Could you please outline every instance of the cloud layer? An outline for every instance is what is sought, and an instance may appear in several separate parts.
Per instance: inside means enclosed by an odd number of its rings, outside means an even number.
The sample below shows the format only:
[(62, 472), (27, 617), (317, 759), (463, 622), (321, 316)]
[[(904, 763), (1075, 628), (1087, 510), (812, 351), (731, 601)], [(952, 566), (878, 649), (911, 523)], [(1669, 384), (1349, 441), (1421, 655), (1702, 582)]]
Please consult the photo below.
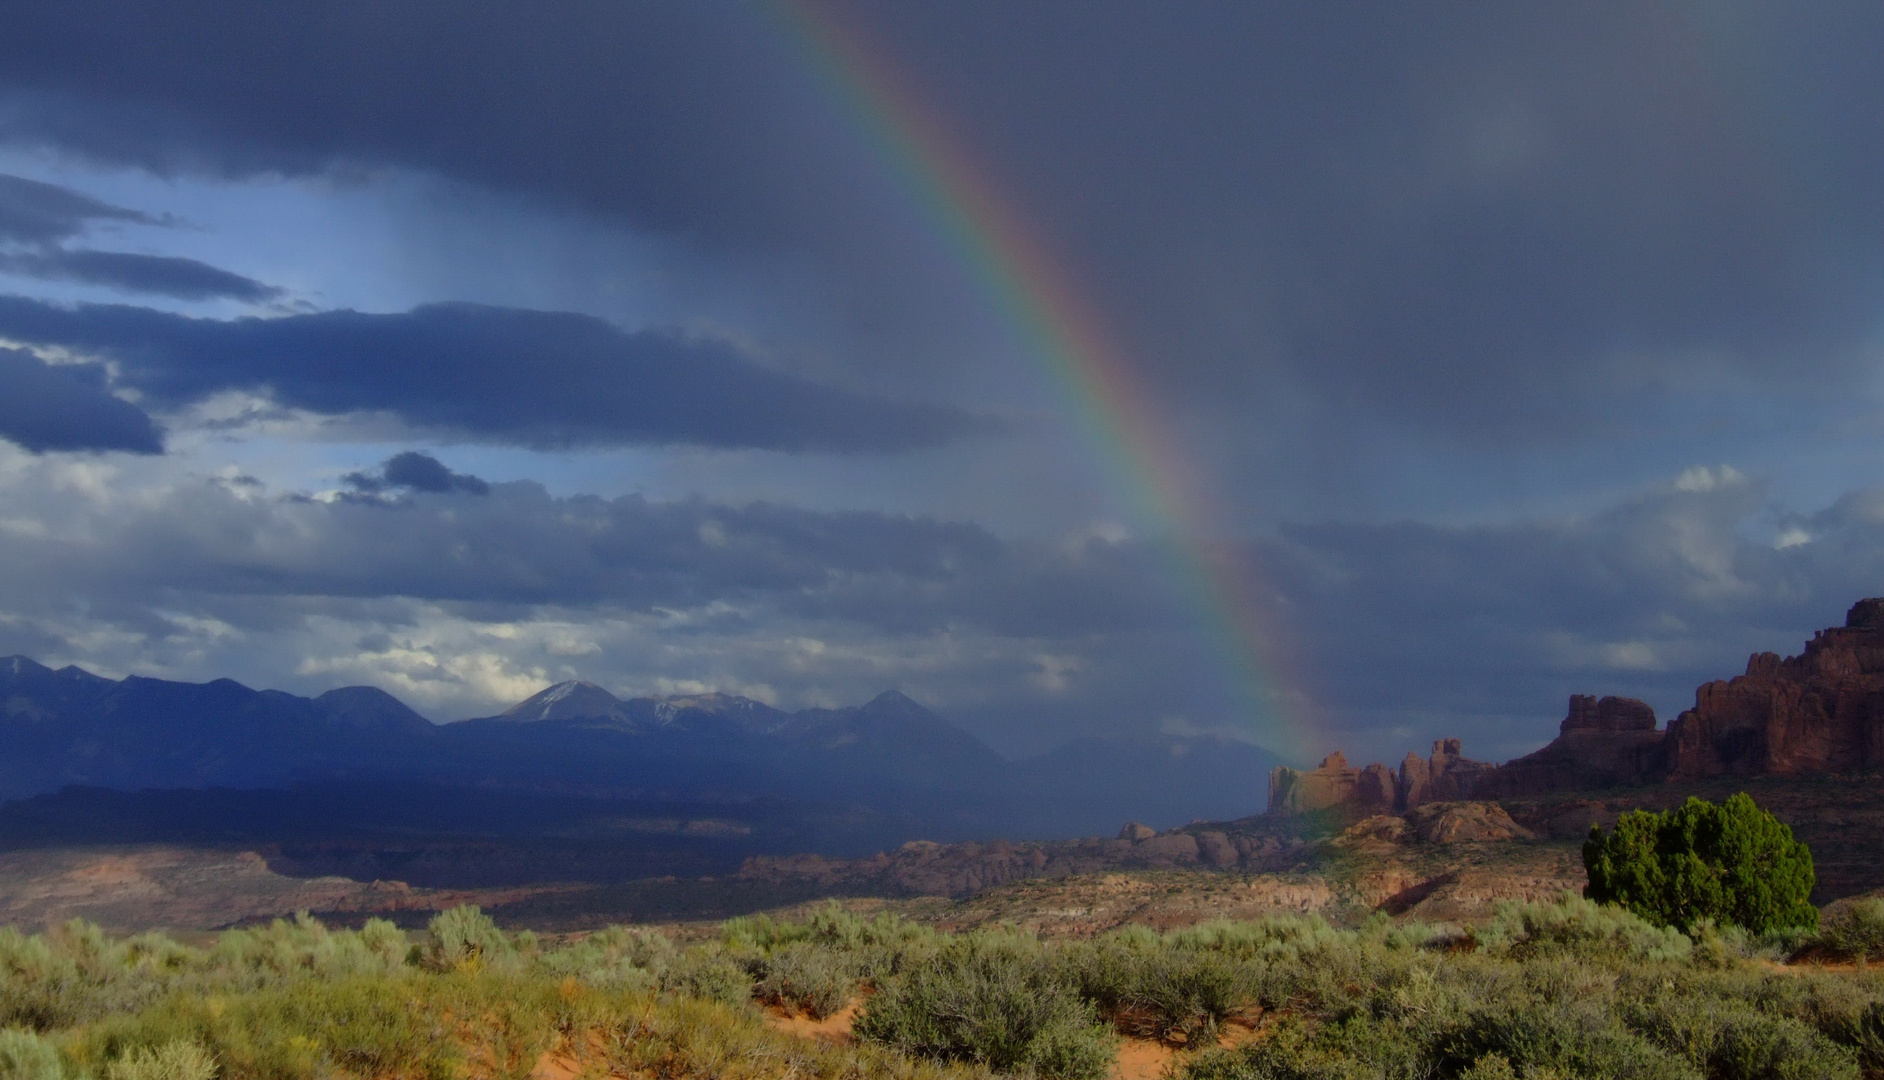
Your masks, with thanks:
[[(1485, 6), (1402, 13), (1347, 5), (1160, 5), (1087, 1), (638, 5), (289, 0), (249, 19), (186, 1), (127, 16), (108, 0), (25, 0), (0, 36), (0, 165), (40, 178), (0, 175), (0, 267), (22, 294), (0, 302), (0, 649), (102, 666), (319, 687), (382, 680), (442, 716), (487, 711), (551, 678), (582, 674), (623, 690), (741, 688), (799, 704), (853, 702), (895, 684), (1016, 743), (1090, 731), (1314, 727), (1313, 741), (1384, 756), (1454, 733), (1486, 757), (1520, 752), (1549, 735), (1567, 693), (1634, 692), (1667, 712), (1756, 649), (1785, 650), (1883, 584), (1877, 316), (1884, 243), (1884, 110), (1875, 82), (1884, 15), (1858, 4)], [(1169, 523), (1123, 496), (1139, 445), (1182, 465), (1222, 544), (1265, 570), (1255, 602), (1278, 628), (1267, 717), (1242, 716), (1205, 625), (1181, 608), (1160, 540)], [(858, 44), (929, 125), (884, 139), (855, 80), (805, 43), (830, 27)], [(1108, 400), (1082, 397), (1080, 361), (1039, 317), (1049, 281), (1084, 311), (1079, 348), (1117, 354)], [(998, 239), (975, 232), (998, 202), (1018, 226)], [(141, 294), (143, 306), (82, 303), (99, 288)], [(963, 174), (992, 202), (963, 202)]]
[(623, 690), (739, 689), (789, 704), (845, 703), (901, 685), (1016, 749), (1084, 733), (1144, 731), (1146, 717), (1173, 729), (1227, 730), (1274, 746), (1295, 740), (1306, 691), (1319, 723), (1308, 748), (1394, 756), (1440, 734), (1461, 736), (1482, 757), (1512, 757), (1548, 739), (1568, 693), (1639, 694), (1670, 716), (1703, 680), (1734, 674), (1752, 651), (1796, 651), (1808, 628), (1836, 622), (1850, 602), (1884, 580), (1884, 494), (1862, 490), (1815, 514), (1783, 522), (1780, 540), (1749, 540), (1764, 512), (1758, 483), (1714, 469), (1633, 496), (1595, 515), (1463, 528), (1413, 524), (1301, 526), (1262, 546), (1299, 685), (1262, 687), (1274, 709), (1267, 717), (1239, 716), (1221, 670), (1173, 606), (1158, 548), (1128, 539), (1046, 544), (1005, 540), (969, 523), (884, 514), (816, 512), (776, 505), (552, 496), (532, 482), (487, 483), (410, 452), (349, 484), (376, 494), (268, 493), (246, 478), (195, 480), (147, 489), (131, 474), (22, 457), (6, 464), (1, 492), (12, 511), (0, 530), (0, 650), (199, 678), (224, 673), (305, 691), (358, 680), (396, 688), (442, 718), (488, 712), (555, 679), (583, 676)]
[(0, 242), (24, 250), (0, 251), (0, 271), (28, 277), (103, 286), (125, 292), (151, 294), (186, 300), (229, 299), (253, 304), (281, 297), (282, 290), (190, 258), (71, 248), (61, 245), (99, 224), (171, 225), (171, 219), (113, 205), (62, 186), (0, 173)]
[(107, 372), (98, 364), (51, 364), (21, 349), (0, 348), (0, 437), (31, 451), (116, 450), (148, 454), (162, 453), (162, 435), (150, 418), (135, 406), (112, 395), (107, 388)]
[(656, 331), (624, 332), (593, 316), (461, 304), (433, 305), (394, 316), (343, 311), (262, 319), (209, 320), (126, 306), (84, 305), (69, 308), (16, 296), (0, 298), (0, 337), (111, 358), (120, 384), (174, 409), (231, 389), (263, 393), (285, 406), (330, 415), (369, 411), (389, 413), (414, 426), (474, 440), (544, 448), (674, 443), (787, 451), (884, 452), (931, 446), (992, 428), (989, 423), (952, 408), (884, 400), (763, 368), (728, 341)]

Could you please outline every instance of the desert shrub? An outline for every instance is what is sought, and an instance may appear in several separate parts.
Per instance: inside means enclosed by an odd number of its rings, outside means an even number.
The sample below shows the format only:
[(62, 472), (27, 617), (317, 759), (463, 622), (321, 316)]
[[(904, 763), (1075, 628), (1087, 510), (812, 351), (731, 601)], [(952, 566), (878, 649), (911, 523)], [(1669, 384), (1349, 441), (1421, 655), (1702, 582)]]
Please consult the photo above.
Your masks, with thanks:
[(1003, 1073), (1096, 1080), (1108, 1071), (1115, 1053), (1114, 1035), (1099, 1024), (1092, 1005), (1080, 997), (1075, 984), (1046, 963), (1038, 943), (1017, 935), (983, 934), (956, 939), (923, 963), (888, 981), (870, 1000), (854, 1031), (859, 1037), (918, 1057), (976, 1063)]
[(369, 919), (359, 932), (329, 929), (304, 911), (290, 920), (274, 919), (267, 926), (224, 932), (203, 961), (226, 976), (238, 978), (244, 985), (260, 986), (285, 977), (307, 974), (339, 977), (390, 973), (404, 967), (409, 952), (404, 932), (387, 920)]
[(1654, 925), (1632, 912), (1565, 894), (1553, 902), (1504, 902), (1495, 906), (1493, 918), (1475, 934), (1479, 947), (1523, 961), (1547, 957), (1569, 957), (1589, 962), (1603, 963), (1687, 960), (1694, 946), (1688, 937), (1671, 927)]
[[(1479, 1059), (1464, 1071), (1459, 1074), (1460, 1080), (1519, 1080), (1518, 1075), (1506, 1058), (1497, 1054), (1489, 1054)], [(1534, 1072), (1533, 1076), (1539, 1075)]]
[(1752, 974), (1743, 972), (1711, 974), (1691, 992), (1715, 1002), (1741, 1002), (1756, 1015), (1791, 1019), (1809, 1027), (1828, 1039), (1854, 1052), (1862, 1068), (1884, 1073), (1884, 980), (1872, 975), (1835, 974), (1806, 970), (1790, 974)]
[(664, 970), (660, 978), (660, 988), (667, 993), (733, 1005), (749, 1002), (754, 985), (749, 968), (723, 947), (696, 947), (683, 953)]
[(1416, 921), (1411, 921), (1404, 923), (1386, 925), (1381, 934), (1381, 943), (1389, 949), (1428, 949), (1443, 950), (1451, 948), (1465, 940), (1465, 931), (1461, 927), (1447, 923), (1428, 923)]
[(802, 921), (779, 921), (762, 914), (731, 919), (722, 925), (722, 942), (735, 953), (758, 957), (785, 946), (804, 943), (847, 955), (860, 978), (873, 980), (887, 976), (934, 953), (939, 935), (932, 929), (884, 911), (867, 919), (831, 901), (814, 909)]
[(1759, 934), (1777, 926), (1815, 927), (1819, 915), (1808, 901), (1815, 879), (1810, 851), (1792, 836), (1791, 829), (1760, 808), (1743, 792), (1717, 805), (1695, 797), (1665, 814), (1637, 810), (1624, 815), (1608, 835), (1594, 825), (1582, 851), (1589, 880), (1585, 895), (1598, 902), (1619, 904), (1657, 925), (1686, 930), (1705, 917)]
[(1807, 946), (1811, 951), (1827, 957), (1867, 962), (1874, 957), (1884, 957), (1884, 899), (1867, 897), (1838, 906), (1825, 920)]
[(1520, 1075), (1529, 1076), (1548, 1069), (1569, 1077), (1602, 1077), (1611, 1080), (1701, 1080), (1703, 1073), (1687, 1061), (1623, 1025), (1611, 1011), (1598, 1002), (1571, 1000), (1543, 1001), (1536, 998), (1496, 1003), (1476, 1010), (1461, 1025), (1436, 1037), (1431, 1054), (1444, 1070), (1464, 1070), (1493, 1055), (1504, 1058)]
[(1721, 1080), (1857, 1080), (1860, 1074), (1856, 1054), (1795, 1019), (1750, 1012), (1739, 1014), (1721, 1027), (1715, 1046), (1707, 1061), (1709, 1077)]
[(859, 964), (851, 954), (806, 941), (797, 941), (775, 948), (756, 963), (753, 993), (761, 999), (804, 1012), (814, 1018), (821, 1019), (839, 1011), (849, 1000), (859, 983)]
[(1326, 1029), (1316, 1032), (1298, 1020), (1283, 1020), (1263, 1039), (1236, 1050), (1210, 1050), (1192, 1060), (1181, 1074), (1188, 1080), (1386, 1080), (1388, 1074), (1382, 1066), (1352, 1052), (1351, 1046), (1336, 1045), (1345, 1039), (1322, 1037), (1331, 1033)]
[(612, 925), (562, 947), (544, 952), (535, 958), (535, 970), (551, 977), (576, 979), (588, 986), (612, 991), (649, 992), (659, 987), (661, 978), (678, 954), (672, 943), (661, 934)]
[(1867, 1074), (1884, 1073), (1884, 1002), (1873, 1001), (1864, 1007), (1841, 1016), (1822, 1027), (1828, 1036), (1841, 1045), (1850, 1048)]
[(1215, 950), (1237, 958), (1271, 961), (1286, 961), (1333, 944), (1345, 944), (1353, 936), (1336, 930), (1318, 916), (1282, 916), (1250, 921), (1213, 921), (1174, 932), (1168, 937), (1171, 943), (1183, 948)]
[(511, 941), (497, 925), (475, 905), (461, 905), (441, 912), (430, 921), (427, 928), (429, 939), (421, 953), (424, 964), (434, 971), (444, 971), (462, 967), (483, 967), (513, 951)]
[(61, 1080), (65, 1074), (57, 1051), (50, 1041), (32, 1032), (16, 1028), (0, 1029), (0, 1080)]
[(1212, 1031), (1221, 1020), (1253, 1002), (1258, 992), (1253, 964), (1212, 948), (1185, 947), (1174, 937), (1167, 940), (1147, 931), (1110, 934), (1056, 951), (1055, 965), (1114, 1027), (1128, 1034), (1161, 1038), (1195, 1039)]
[(213, 1080), (217, 1066), (215, 1057), (195, 1042), (184, 1040), (174, 1040), (155, 1048), (137, 1048), (108, 1066), (106, 1070), (107, 1080)]
[(183, 992), (172, 995), (135, 1014), (109, 1018), (86, 1028), (71, 1049), (77, 1061), (92, 1068), (136, 1058), (177, 1042), (192, 1042), (214, 1056), (229, 1075), (277, 1080), (312, 1080), (340, 1071), (362, 1076), (448, 1077), (452, 1074), (455, 1054), (443, 1021), (419, 1009), (419, 987), (411, 979), (376, 976), (335, 979), (303, 979), (230, 997)]
[(1797, 927), (1775, 927), (1751, 937), (1749, 952), (1751, 956), (1767, 960), (1785, 960), (1797, 957), (1810, 949), (1817, 936), (1817, 928)]
[(990, 1080), (985, 1070), (906, 1057), (888, 1048), (869, 1043), (843, 1048), (766, 1029), (753, 1012), (699, 1000), (630, 1001), (626, 1016), (616, 1024), (605, 1041), (607, 1071), (614, 1076), (658, 1076), (668, 1080), (775, 1080), (782, 1076), (814, 1080)]
[(39, 935), (27, 936), (8, 926), (0, 929), (0, 1025), (45, 1030), (75, 1023), (82, 1014), (80, 976), (77, 966), (70, 958), (56, 954), (48, 941)]

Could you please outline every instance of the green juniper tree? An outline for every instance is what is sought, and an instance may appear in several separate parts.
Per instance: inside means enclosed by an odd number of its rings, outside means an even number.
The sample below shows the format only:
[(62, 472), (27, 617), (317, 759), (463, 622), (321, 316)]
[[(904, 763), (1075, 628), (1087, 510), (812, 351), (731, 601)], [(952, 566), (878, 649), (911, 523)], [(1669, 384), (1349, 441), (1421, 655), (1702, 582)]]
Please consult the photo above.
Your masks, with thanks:
[(1637, 810), (1623, 815), (1609, 834), (1594, 826), (1582, 850), (1589, 881), (1584, 895), (1599, 902), (1618, 904), (1654, 923), (1687, 931), (1703, 920), (1738, 925), (1755, 934), (1787, 927), (1816, 927), (1819, 913), (1807, 900), (1816, 880), (1809, 848), (1794, 838), (1790, 829), (1740, 792), (1719, 805), (1694, 797), (1665, 814)]

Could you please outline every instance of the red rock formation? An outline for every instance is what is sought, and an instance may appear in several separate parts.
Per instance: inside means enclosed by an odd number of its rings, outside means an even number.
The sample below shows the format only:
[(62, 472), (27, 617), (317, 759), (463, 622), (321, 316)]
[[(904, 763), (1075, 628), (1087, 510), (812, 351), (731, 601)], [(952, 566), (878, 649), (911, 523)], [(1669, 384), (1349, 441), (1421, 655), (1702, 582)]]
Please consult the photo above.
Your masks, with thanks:
[(1850, 608), (1845, 626), (1819, 631), (1799, 656), (1783, 659), (1769, 652), (1751, 656), (1744, 676), (1705, 684), (1697, 690), (1695, 707), (1682, 713), (1668, 728), (1668, 776), (1681, 779), (1718, 775), (1796, 775), (1823, 772), (1853, 772), (1884, 767), (1884, 599), (1866, 599)]
[(1861, 600), (1849, 610), (1845, 626), (1819, 631), (1799, 656), (1783, 659), (1770, 652), (1750, 657), (1745, 675), (1700, 686), (1695, 705), (1660, 732), (1652, 708), (1639, 700), (1615, 697), (1572, 696), (1557, 739), (1539, 750), (1498, 767), (1462, 758), (1458, 739), (1437, 740), (1427, 760), (1408, 754), (1395, 777), (1383, 764), (1353, 770), (1337, 752), (1312, 771), (1278, 768), (1271, 773), (1270, 811), (1288, 814), (1341, 806), (1360, 812), (1408, 811), (1427, 803), (1512, 797), (1722, 775), (1795, 775), (1884, 769), (1884, 598)]
[(1409, 810), (1423, 803), (1460, 800), (1472, 797), (1480, 778), (1495, 769), (1496, 765), (1464, 758), (1461, 753), (1461, 741), (1456, 738), (1435, 740), (1426, 768), (1424, 786), (1416, 795), (1409, 784), (1400, 801), (1402, 807)]
[(1343, 754), (1337, 751), (1324, 759), (1316, 769), (1303, 771), (1281, 765), (1271, 770), (1269, 789), (1269, 812), (1303, 813), (1355, 802), (1360, 785), (1360, 771), (1349, 767)]
[(1645, 782), (1659, 778), (1665, 770), (1664, 733), (1657, 730), (1653, 708), (1636, 699), (1573, 695), (1558, 737), (1542, 749), (1505, 764), (1478, 779), (1473, 792), (1480, 798), (1511, 797), (1549, 791), (1579, 790)]
[(1397, 774), (1379, 762), (1358, 770), (1349, 766), (1340, 751), (1330, 755), (1314, 770), (1301, 770), (1285, 767), (1272, 768), (1270, 777), (1269, 812), (1291, 814), (1343, 806), (1361, 812), (1385, 812), (1410, 809), (1427, 802), (1469, 798), (1478, 779), (1496, 766), (1462, 757), (1458, 738), (1435, 740), (1431, 757), (1423, 761), (1409, 753)]

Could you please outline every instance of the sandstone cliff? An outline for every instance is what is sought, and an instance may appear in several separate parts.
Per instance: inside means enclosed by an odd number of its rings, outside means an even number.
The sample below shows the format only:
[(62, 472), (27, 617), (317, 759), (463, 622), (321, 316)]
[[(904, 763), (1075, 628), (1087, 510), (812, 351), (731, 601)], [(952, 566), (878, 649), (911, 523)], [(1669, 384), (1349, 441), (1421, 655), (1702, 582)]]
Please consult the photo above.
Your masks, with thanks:
[(1724, 775), (1799, 775), (1860, 772), (1884, 767), (1884, 598), (1861, 600), (1848, 611), (1845, 626), (1818, 631), (1799, 656), (1782, 659), (1770, 651), (1750, 657), (1745, 675), (1700, 686), (1694, 706), (1661, 731), (1648, 704), (1629, 698), (1572, 695), (1557, 738), (1540, 750), (1497, 766), (1462, 758), (1457, 738), (1437, 741), (1428, 760), (1408, 754), (1396, 774), (1380, 763), (1356, 770), (1337, 752), (1313, 770), (1273, 769), (1270, 778), (1269, 812), (1286, 815), (1338, 807), (1355, 813), (1405, 812), (1425, 803), (1514, 797)]
[(1460, 800), (1470, 796), (1480, 778), (1496, 766), (1462, 757), (1460, 739), (1435, 740), (1431, 756), (1422, 760), (1409, 752), (1397, 774), (1378, 762), (1359, 770), (1349, 766), (1340, 751), (1326, 757), (1316, 769), (1304, 771), (1282, 766), (1271, 770), (1268, 809), (1271, 813), (1294, 814), (1336, 807), (1349, 807), (1359, 810), (1406, 811), (1425, 803)]
[(1704, 685), (1697, 691), (1695, 707), (1680, 714), (1667, 731), (1668, 776), (1681, 779), (1717, 775), (1796, 775), (1827, 772), (1854, 772), (1884, 767), (1884, 599), (1866, 599), (1850, 608), (1845, 626), (1819, 631), (1799, 656), (1783, 659), (1770, 652), (1750, 657), (1745, 675)]
[(1500, 766), (1479, 778), (1472, 793), (1481, 798), (1515, 797), (1540, 792), (1595, 789), (1658, 780), (1666, 771), (1665, 732), (1658, 730), (1653, 708), (1636, 699), (1573, 695), (1558, 737), (1544, 748)]

